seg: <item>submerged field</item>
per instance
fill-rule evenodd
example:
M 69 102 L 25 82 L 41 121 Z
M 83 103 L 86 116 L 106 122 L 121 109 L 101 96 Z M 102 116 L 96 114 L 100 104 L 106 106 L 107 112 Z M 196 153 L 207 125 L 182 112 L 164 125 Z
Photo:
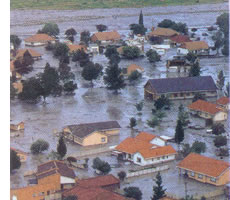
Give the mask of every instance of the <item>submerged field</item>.
M 198 0 L 86 0 L 33 0 L 11 0 L 10 5 L 11 9 L 55 9 L 59 10 L 68 9 L 81 9 L 102 8 L 118 8 L 135 7 L 158 6 L 179 5 L 187 5 L 198 4 L 197 2 Z M 199 0 L 199 5 L 200 4 L 209 3 L 218 3 L 226 1 L 224 0 Z

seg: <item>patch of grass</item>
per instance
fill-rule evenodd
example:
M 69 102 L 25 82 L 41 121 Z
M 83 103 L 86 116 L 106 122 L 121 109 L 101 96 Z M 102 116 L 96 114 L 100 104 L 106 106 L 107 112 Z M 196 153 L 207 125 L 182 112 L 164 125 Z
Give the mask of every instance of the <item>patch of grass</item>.
M 136 7 L 157 6 L 179 5 L 188 5 L 197 4 L 195 0 L 11 0 L 10 5 L 12 10 L 17 9 L 46 9 L 44 10 L 53 9 L 61 10 L 68 9 L 74 10 L 77 9 L 101 8 L 121 8 Z M 224 0 L 199 0 L 199 4 L 212 3 L 217 3 L 224 2 Z

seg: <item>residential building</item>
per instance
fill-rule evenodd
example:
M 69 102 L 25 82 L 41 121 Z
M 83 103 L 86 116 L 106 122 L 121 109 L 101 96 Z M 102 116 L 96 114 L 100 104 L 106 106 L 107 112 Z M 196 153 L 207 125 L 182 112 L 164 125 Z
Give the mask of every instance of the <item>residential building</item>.
M 170 45 L 166 44 L 161 44 L 157 45 L 151 45 L 150 49 L 154 50 L 155 51 L 160 55 L 164 55 L 166 52 L 166 51 L 170 49 Z
M 79 45 L 71 44 L 67 44 L 67 45 L 69 48 L 69 53 L 71 54 L 77 51 L 78 50 L 82 50 L 83 49 L 86 54 L 87 52 L 87 47 L 84 45 Z
M 143 41 L 131 39 L 127 40 L 124 42 L 128 45 L 126 46 L 138 47 L 142 53 L 143 51 L 144 53 L 144 39 Z
M 183 55 L 187 55 L 189 53 L 193 53 L 197 55 L 208 55 L 209 53 L 209 48 L 208 44 L 204 41 L 194 41 L 190 42 L 186 42 L 184 43 L 179 47 L 178 46 L 177 53 L 178 55 L 182 54 Z
M 10 130 L 15 131 L 24 130 L 24 122 L 21 122 L 17 124 L 10 124 Z
M 226 96 L 219 98 L 216 102 L 217 105 L 221 108 L 226 109 L 224 110 L 229 111 L 230 109 L 230 101 L 229 97 L 224 97 Z
M 211 103 L 200 99 L 196 101 L 189 105 L 188 106 L 189 111 L 190 109 L 191 114 L 197 115 L 202 118 L 207 119 L 209 119 L 213 121 L 213 122 L 217 122 L 226 120 L 228 116 L 227 112 L 223 109 L 218 107 L 218 105 L 213 103 Z
M 95 43 L 98 42 L 100 42 L 101 45 L 106 45 L 118 42 L 121 38 L 120 34 L 116 31 L 113 31 L 109 32 L 100 32 L 94 33 L 91 37 L 91 41 Z
M 168 39 L 174 36 L 178 35 L 180 34 L 176 31 L 172 29 L 168 28 L 162 28 L 158 27 L 158 28 L 151 30 L 153 31 L 149 33 L 148 37 L 155 36 L 156 36 L 160 37 L 164 39 Z
M 27 52 L 29 53 L 34 60 L 38 60 L 41 59 L 42 55 L 41 57 L 41 54 L 36 51 L 32 49 L 20 49 L 16 51 L 16 54 L 15 59 L 19 59 L 23 58 L 24 54 Z
M 135 164 L 142 166 L 152 165 L 170 161 L 175 160 L 175 156 L 177 153 L 174 148 L 170 145 L 166 146 L 163 146 L 167 143 L 161 138 L 157 136 L 153 135 L 149 133 L 141 132 L 134 138 L 128 137 L 117 146 L 116 147 L 113 153 L 113 154 L 118 156 L 122 159 L 124 160 L 128 160 L 134 163 Z
M 26 162 L 28 154 L 27 153 L 22 151 L 18 149 L 16 149 L 12 147 L 9 148 L 17 153 L 17 156 L 19 156 L 21 162 Z
M 176 35 L 174 36 L 173 36 L 169 38 L 170 42 L 170 45 L 173 47 L 177 47 L 181 45 L 186 42 L 191 42 L 190 38 L 188 36 L 184 35 Z
M 173 56 L 173 58 L 171 59 L 169 59 L 165 62 L 167 62 L 166 65 L 167 71 L 171 70 L 169 69 L 173 69 L 175 68 L 179 74 L 182 70 L 183 67 L 183 71 L 186 72 L 191 68 L 191 64 L 187 62 L 186 58 L 182 56 Z
M 36 34 L 32 36 L 25 39 L 24 42 L 25 40 L 25 45 L 28 46 L 40 46 L 47 45 L 49 43 L 54 44 L 55 42 L 55 38 L 52 37 L 47 34 Z
M 188 176 L 190 178 L 203 183 L 208 183 L 217 186 L 219 186 L 227 184 L 230 180 L 230 167 L 229 163 L 204 156 L 203 156 L 199 154 L 191 153 L 181 161 L 177 166 L 180 174 L 185 172 Z
M 196 93 L 200 93 L 206 96 L 207 97 L 216 97 L 217 95 L 217 88 L 214 81 L 211 76 L 201 76 L 197 77 L 185 77 L 171 78 L 153 79 L 149 79 L 145 85 L 144 88 L 144 94 L 145 98 L 151 99 L 153 100 L 157 99 L 162 95 L 168 96 L 169 99 L 189 99 L 193 98 Z
M 85 124 L 71 125 L 68 126 L 63 129 L 63 135 L 67 138 L 74 142 L 83 146 L 95 145 L 100 144 L 106 144 L 108 141 L 108 136 L 115 135 L 119 134 L 120 128 L 121 128 L 117 121 L 106 121 L 106 122 L 86 123 Z
M 143 68 L 135 64 L 132 64 L 127 67 L 128 68 L 123 68 L 122 70 L 122 74 L 126 76 L 129 76 L 132 72 L 137 71 L 140 73 L 141 73 L 145 70 Z
M 89 44 L 88 49 L 89 52 L 92 53 L 99 53 L 99 46 L 96 44 Z

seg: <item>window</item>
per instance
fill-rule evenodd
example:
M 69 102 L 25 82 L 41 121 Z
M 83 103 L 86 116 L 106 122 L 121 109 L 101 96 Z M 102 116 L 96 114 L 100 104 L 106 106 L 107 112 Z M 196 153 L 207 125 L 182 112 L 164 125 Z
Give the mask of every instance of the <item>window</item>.
M 216 182 L 216 178 L 210 178 L 210 181 L 215 182 Z
M 163 156 L 162 159 L 165 159 L 165 156 Z
M 168 156 L 166 156 L 166 159 L 168 159 Z
M 195 173 L 194 172 L 190 172 L 190 174 L 193 178 L 195 175 Z
M 203 179 L 203 175 L 199 174 L 198 173 L 198 178 L 201 179 Z
M 160 160 L 160 157 L 158 157 L 157 160 Z
M 140 163 L 141 163 L 141 158 L 137 157 L 137 162 Z
M 101 139 L 101 142 L 105 142 L 106 140 L 105 136 L 104 138 L 103 136 Z
M 131 154 L 128 154 L 128 158 L 132 159 L 131 158 Z

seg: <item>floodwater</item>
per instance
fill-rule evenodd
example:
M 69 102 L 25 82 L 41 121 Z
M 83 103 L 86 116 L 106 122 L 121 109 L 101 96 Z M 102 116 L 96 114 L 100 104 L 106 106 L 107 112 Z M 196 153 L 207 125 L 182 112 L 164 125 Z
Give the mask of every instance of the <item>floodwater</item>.
M 64 126 L 72 124 L 112 120 L 117 120 L 122 128 L 119 136 L 114 136 L 109 139 L 109 143 L 104 146 L 109 146 L 116 145 L 127 137 L 136 135 L 140 131 L 145 131 L 160 135 L 174 136 L 178 107 L 181 101 L 174 101 L 171 110 L 166 111 L 166 116 L 159 127 L 152 129 L 148 127 L 146 123 L 152 116 L 151 111 L 154 103 L 146 101 L 141 116 L 138 116 L 134 104 L 143 100 L 144 96 L 143 86 L 149 78 L 156 78 L 175 77 L 179 75 L 175 72 L 167 73 L 165 65 L 168 57 L 176 54 L 176 49 L 171 49 L 162 58 L 162 60 L 154 65 L 150 64 L 146 58 L 142 58 L 133 60 L 122 60 L 119 65 L 125 67 L 130 64 L 134 63 L 143 67 L 145 71 L 142 78 L 137 82 L 131 84 L 127 82 L 127 86 L 116 95 L 106 89 L 102 77 L 94 82 L 94 87 L 90 88 L 88 82 L 82 79 L 81 74 L 81 68 L 74 63 L 70 63 L 72 70 L 75 74 L 78 88 L 73 96 L 49 97 L 46 105 L 39 103 L 35 105 L 22 102 L 18 100 L 11 101 L 11 121 L 25 121 L 25 127 L 24 135 L 16 138 L 11 138 L 11 146 L 29 153 L 31 143 L 37 139 L 42 138 L 49 142 L 50 146 L 49 152 L 36 156 L 29 155 L 28 159 L 15 174 L 11 175 L 11 186 L 16 187 L 26 185 L 26 181 L 23 176 L 24 172 L 31 170 L 35 170 L 37 165 L 47 160 L 48 153 L 52 150 L 56 150 L 57 138 L 53 132 L 61 131 Z M 95 25 L 101 23 L 107 25 L 111 31 L 115 29 L 126 37 L 129 31 L 128 25 L 137 22 L 140 9 L 132 8 L 127 9 L 103 9 L 72 11 L 63 11 L 19 10 L 11 11 L 11 33 L 16 34 L 23 39 L 29 35 L 34 34 L 47 21 L 57 22 L 62 36 L 67 28 L 73 27 L 79 32 L 86 29 L 92 32 L 96 30 Z M 227 3 L 208 5 L 143 8 L 145 26 L 150 29 L 152 25 L 156 26 L 158 22 L 166 18 L 180 22 L 187 23 L 189 27 L 201 27 L 196 33 L 196 37 L 200 37 L 210 43 L 211 33 L 204 38 L 201 33 L 208 30 L 204 27 L 214 25 L 216 19 L 223 11 L 228 9 Z M 201 59 L 202 75 L 211 75 L 215 81 L 219 70 L 223 69 L 228 81 L 229 77 L 228 58 Z M 205 142 L 207 146 L 207 151 L 203 154 L 214 158 L 215 148 L 213 144 L 213 138 L 206 135 L 206 129 L 198 131 L 189 129 L 186 129 L 184 143 L 191 143 L 196 140 Z M 163 173 L 163 180 L 169 192 L 184 195 L 182 180 L 177 174 L 175 164 L 170 165 L 170 169 Z M 43 70 L 46 62 L 50 62 L 51 66 L 58 67 L 58 60 L 53 57 L 52 53 L 45 50 L 44 47 L 36 47 L 35 50 L 42 54 L 42 59 L 34 63 L 34 70 L 25 76 L 25 78 L 31 77 Z M 147 177 L 140 177 L 132 179 L 130 184 L 124 185 L 124 187 L 131 185 L 149 185 L 149 187 L 142 188 L 144 195 L 143 199 L 148 199 L 152 194 L 152 175 Z M 191 194 L 214 190 L 212 186 L 190 181 L 189 185 Z M 67 154 L 94 148 L 90 147 L 84 148 L 77 144 L 67 143 L 68 150 Z M 98 155 L 90 156 L 89 167 L 94 157 L 99 156 L 103 159 L 113 164 L 117 163 L 116 159 L 108 154 L 102 154 Z M 106 68 L 108 61 L 106 57 L 102 55 L 95 55 L 92 60 L 101 64 Z M 138 124 L 133 133 L 128 127 L 130 117 L 136 117 Z M 80 177 L 93 176 L 94 173 L 91 167 L 87 171 L 75 170 Z M 115 176 L 119 170 L 127 170 L 133 167 L 122 164 L 121 168 L 111 170 Z M 204 120 L 197 118 L 191 117 L 191 122 L 204 126 Z M 185 106 L 192 102 L 191 100 L 183 101 Z M 149 45 L 145 43 L 145 51 L 149 50 Z M 76 38 L 76 43 L 79 43 L 79 33 Z M 186 76 L 182 72 L 179 76 Z M 210 99 L 212 102 L 216 99 Z M 178 147 L 173 144 L 176 149 Z

